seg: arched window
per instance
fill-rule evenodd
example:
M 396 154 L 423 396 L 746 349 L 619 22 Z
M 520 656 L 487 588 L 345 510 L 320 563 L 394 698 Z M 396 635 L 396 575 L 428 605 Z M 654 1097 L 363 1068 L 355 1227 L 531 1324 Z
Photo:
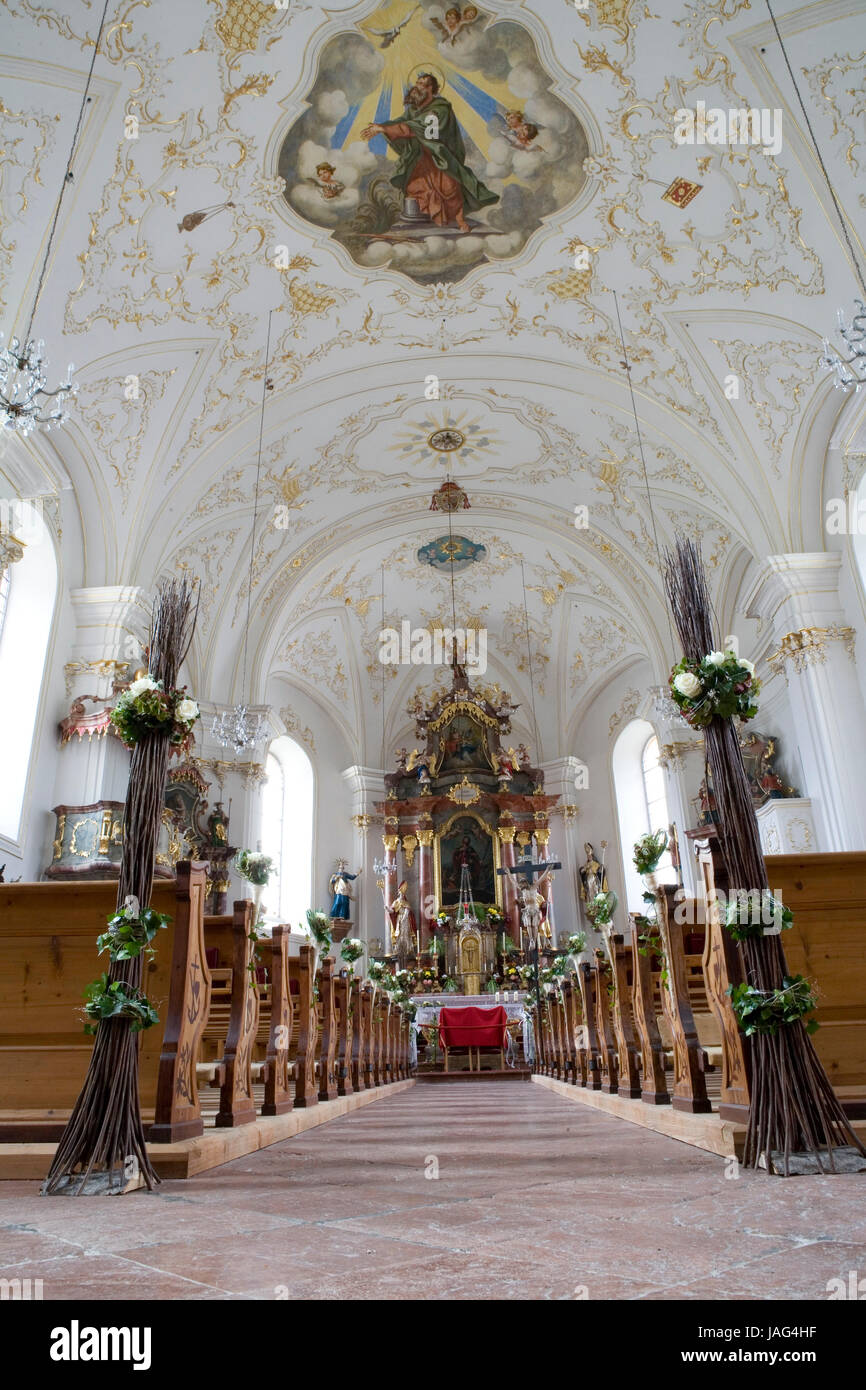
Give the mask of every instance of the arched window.
M 653 726 L 646 720 L 634 719 L 625 727 L 616 742 L 613 752 L 613 770 L 623 863 L 625 897 L 628 911 L 643 911 L 645 906 L 642 895 L 645 890 L 642 879 L 635 869 L 632 858 L 634 844 L 644 833 L 667 828 L 669 823 L 664 770 L 661 766 L 659 742 Z M 666 852 L 659 864 L 659 874 L 664 880 L 675 881 L 670 854 Z
M 57 592 L 57 563 L 52 539 L 39 508 L 26 501 L 16 505 L 14 535 L 25 544 L 23 557 L 7 569 L 0 591 L 0 768 L 2 772 L 2 794 L 0 798 L 0 833 L 15 841 L 19 835 Z
M 299 744 L 284 734 L 271 743 L 266 761 L 266 780 L 263 791 L 262 849 L 273 858 L 279 876 L 264 895 L 267 920 L 297 926 L 305 923 L 305 912 L 312 904 L 312 850 L 314 803 L 314 777 L 311 762 Z

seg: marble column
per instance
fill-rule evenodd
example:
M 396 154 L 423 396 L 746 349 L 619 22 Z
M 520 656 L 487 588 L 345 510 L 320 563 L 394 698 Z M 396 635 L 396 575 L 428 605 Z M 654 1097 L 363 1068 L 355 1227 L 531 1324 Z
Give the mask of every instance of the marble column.
M 417 832 L 419 863 L 418 883 L 419 887 L 419 925 L 422 951 L 426 949 L 430 939 L 435 931 L 435 911 L 437 906 L 433 889 L 433 877 L 432 846 L 434 833 L 432 829 L 420 827 Z
M 514 875 L 510 872 L 502 876 L 504 929 L 516 945 L 522 945 L 520 917 L 518 908 L 517 889 Z M 516 863 L 514 841 L 516 825 L 500 825 L 496 828 L 501 848 L 501 866 L 506 869 L 512 869 Z
M 384 891 L 386 904 L 390 904 L 397 895 L 398 878 L 397 867 L 397 848 L 399 844 L 399 836 L 395 833 L 385 833 L 382 838 L 385 854 L 385 884 Z M 386 909 L 384 916 L 383 938 L 385 953 L 391 952 L 391 920 Z
M 747 616 L 772 624 L 775 651 L 767 658 L 770 666 L 785 675 L 799 753 L 806 780 L 802 793 L 811 798 L 821 852 L 862 851 L 866 845 L 866 708 L 855 668 L 855 632 L 848 622 L 839 592 L 841 555 L 821 552 L 769 556 L 743 604 Z

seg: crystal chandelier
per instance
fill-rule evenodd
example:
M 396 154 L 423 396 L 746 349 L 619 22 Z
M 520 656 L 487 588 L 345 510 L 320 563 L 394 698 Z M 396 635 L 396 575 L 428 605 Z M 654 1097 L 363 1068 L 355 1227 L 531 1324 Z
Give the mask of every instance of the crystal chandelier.
M 3 345 L 4 334 L 0 334 L 0 413 L 5 430 L 27 436 L 38 426 L 50 431 L 51 425 L 60 426 L 69 418 L 63 407 L 66 400 L 75 397 L 78 387 L 72 382 L 73 366 L 69 364 L 66 380 L 50 391 L 44 369 L 44 340 L 34 340 L 31 332 L 46 274 L 65 188 L 73 181 L 72 163 L 86 105 L 90 99 L 89 93 L 96 57 L 100 46 L 109 0 L 105 0 L 80 109 L 36 287 L 33 303 L 26 329 L 21 338 L 12 335 L 8 347 Z
M 67 379 L 54 390 L 48 390 L 43 358 L 44 342 L 30 338 L 23 347 L 19 339 L 13 335 L 7 348 L 3 343 L 4 334 L 0 333 L 0 408 L 2 412 L 4 428 L 27 437 L 37 425 L 49 430 L 52 425 L 61 426 L 69 416 L 62 406 L 69 396 L 74 397 L 78 388 L 72 381 L 73 367 L 70 363 L 67 370 Z
M 257 712 L 240 703 L 239 705 L 214 715 L 211 731 L 217 742 L 224 748 L 231 748 L 238 754 L 257 745 L 266 735 L 266 715 L 262 712 Z
M 838 332 L 852 352 L 850 357 L 844 359 L 825 336 L 823 342 L 824 354 L 820 360 L 820 366 L 835 373 L 834 387 L 848 390 L 853 387 L 856 393 L 866 382 L 866 304 L 859 299 L 855 301 L 856 310 L 849 325 L 845 325 L 843 309 L 837 311 Z
M 243 694 L 246 689 L 248 642 L 250 624 L 256 535 L 260 484 L 265 403 L 267 392 L 272 386 L 268 375 L 272 312 L 269 313 L 264 367 L 253 513 L 251 529 L 246 622 L 244 630 L 241 693 L 241 703 L 214 716 L 211 728 L 212 735 L 222 747 L 232 748 L 237 755 L 253 748 L 267 736 L 266 712 L 257 712 L 243 702 Z
M 649 692 L 652 699 L 652 709 L 657 720 L 666 723 L 686 723 L 678 706 L 671 696 L 669 686 L 664 685 L 650 687 Z

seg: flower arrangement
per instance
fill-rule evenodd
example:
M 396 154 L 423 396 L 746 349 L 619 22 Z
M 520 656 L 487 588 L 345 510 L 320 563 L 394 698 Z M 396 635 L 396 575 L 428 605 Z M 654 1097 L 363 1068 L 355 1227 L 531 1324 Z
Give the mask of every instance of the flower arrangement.
M 111 961 L 131 960 L 139 957 L 143 952 L 150 957 L 156 954 L 149 945 L 160 929 L 164 929 L 170 920 L 170 916 L 158 913 L 149 907 L 142 910 L 136 897 L 128 894 L 123 909 L 107 919 L 108 930 L 97 938 L 97 948 L 100 953 L 108 950 Z
M 505 989 L 516 990 L 522 986 L 522 978 L 519 967 L 512 964 L 507 964 L 502 971 L 502 984 Z
M 260 851 L 242 849 L 237 852 L 234 861 L 234 868 L 241 877 L 252 884 L 258 886 L 268 885 L 271 874 L 275 872 L 272 858 Z
M 130 1020 L 130 1031 L 134 1033 L 147 1029 L 159 1021 L 158 1013 L 146 996 L 138 989 L 130 987 L 121 979 L 110 983 L 106 972 L 98 980 L 93 982 L 86 988 L 84 1014 L 92 1022 L 85 1024 L 85 1033 L 94 1034 L 99 1023 L 110 1018 L 125 1018 Z
M 436 987 L 438 983 L 437 973 L 427 967 L 417 972 L 415 979 L 415 984 L 417 988 L 427 992 L 432 992 Z
M 345 938 L 341 944 L 340 951 L 341 958 L 347 963 L 351 965 L 363 955 L 365 947 L 362 941 L 356 938 Z
M 602 927 L 610 924 L 618 903 L 617 894 L 611 890 L 596 894 L 587 904 L 586 909 L 587 915 L 595 927 Z
M 503 915 L 495 905 L 488 908 L 486 914 L 486 923 L 494 928 L 501 924 L 504 920 Z
M 586 936 L 584 932 L 578 932 L 570 935 L 567 941 L 566 948 L 568 953 L 574 955 L 579 955 L 585 950 L 586 944 Z
M 318 948 L 328 953 L 332 943 L 330 928 L 330 920 L 325 913 L 309 908 L 306 912 L 307 925 L 310 933 Z
M 648 832 L 641 836 L 634 846 L 633 853 L 633 860 L 636 870 L 642 875 L 654 873 L 668 845 L 668 832 L 664 829 L 660 829 L 654 832 Z
M 532 963 L 523 965 L 517 967 L 520 978 L 523 984 L 524 989 L 531 989 L 534 984 L 536 977 L 536 967 Z
M 789 1026 L 818 1006 L 812 985 L 803 977 L 785 975 L 781 988 L 763 991 L 745 982 L 728 988 L 733 1010 L 746 1037 L 755 1034 L 775 1035 L 781 1026 Z M 814 1033 L 820 1025 L 814 1018 L 804 1024 L 807 1033 Z
M 442 987 L 443 992 L 448 993 L 456 993 L 458 989 L 457 984 L 453 977 L 446 975 L 443 980 Z
M 791 909 L 775 899 L 769 890 L 763 890 L 760 896 L 760 905 L 757 900 L 759 895 L 744 892 L 731 894 L 727 901 L 725 912 L 725 925 L 735 941 L 739 942 L 765 934 L 775 934 L 792 926 L 793 916 Z M 768 926 L 773 929 L 769 932 L 765 932 Z
M 386 977 L 390 979 L 390 972 L 384 962 L 376 959 L 370 961 L 368 969 L 369 978 L 376 984 L 382 984 Z
M 446 926 L 451 922 L 451 917 L 448 911 L 443 908 L 440 908 L 436 915 L 436 922 L 441 928 Z
M 711 651 L 698 662 L 690 661 L 684 658 L 672 669 L 669 679 L 672 697 L 689 725 L 698 728 L 708 726 L 714 717 L 728 718 L 737 717 L 745 722 L 757 713 L 756 699 L 760 691 L 760 683 L 755 677 L 754 663 L 729 651 Z
M 166 691 L 162 683 L 147 675 L 134 681 L 120 695 L 110 717 L 111 721 L 121 740 L 128 748 L 134 748 L 147 733 L 157 731 L 165 732 L 173 746 L 184 749 L 190 746 L 192 728 L 201 715 L 197 702 L 186 695 L 186 687 Z

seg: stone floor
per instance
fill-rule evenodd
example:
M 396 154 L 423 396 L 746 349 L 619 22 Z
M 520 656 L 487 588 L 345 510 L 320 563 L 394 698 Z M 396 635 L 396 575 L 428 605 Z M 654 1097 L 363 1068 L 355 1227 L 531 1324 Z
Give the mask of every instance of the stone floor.
M 39 1198 L 36 1183 L 0 1183 L 0 1277 L 42 1279 L 44 1299 L 431 1299 L 675 1299 L 826 1300 L 828 1279 L 866 1276 L 866 1177 L 859 1175 L 781 1180 L 750 1172 L 727 1178 L 725 1160 L 563 1099 L 534 1084 L 477 1083 L 472 1086 L 419 1086 L 186 1182 L 166 1182 L 156 1193 L 104 1198 Z

